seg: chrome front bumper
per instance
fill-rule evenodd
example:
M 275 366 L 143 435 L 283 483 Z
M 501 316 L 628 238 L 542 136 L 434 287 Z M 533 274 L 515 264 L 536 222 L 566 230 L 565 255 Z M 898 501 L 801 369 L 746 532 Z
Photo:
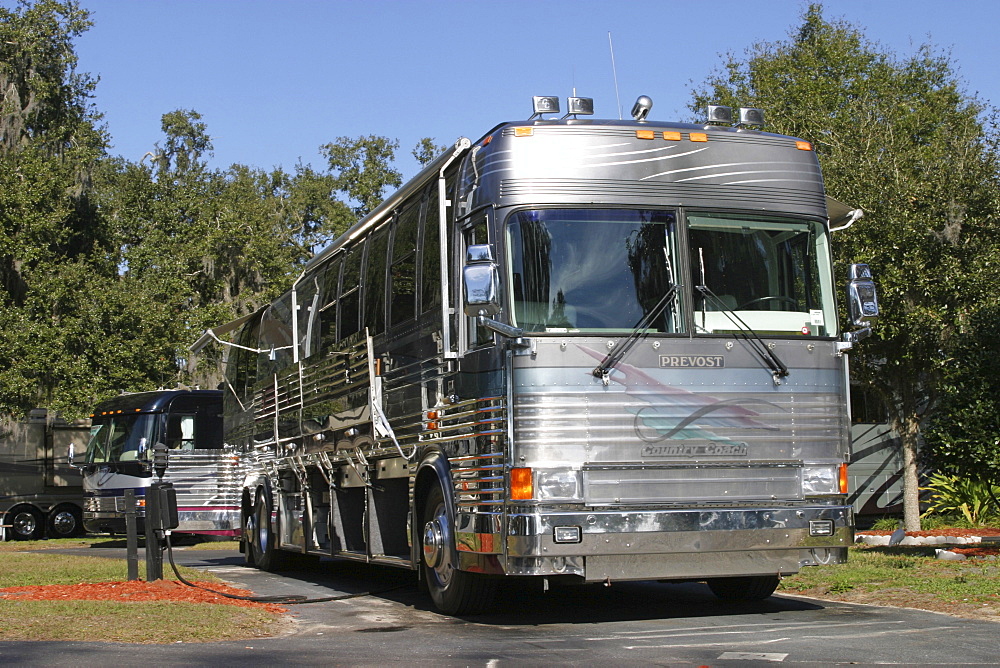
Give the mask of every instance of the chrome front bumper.
M 854 537 L 850 506 L 811 506 L 790 508 L 647 510 L 606 510 L 587 512 L 536 509 L 508 514 L 502 552 L 489 560 L 506 575 L 574 575 L 589 581 L 663 579 L 696 579 L 709 577 L 792 574 L 809 565 L 843 563 Z M 493 538 L 473 540 L 466 533 L 465 552 L 460 548 L 461 567 L 482 566 L 483 551 L 475 550 L 474 545 L 495 544 Z M 557 527 L 563 540 L 578 533 L 579 541 L 561 542 L 556 541 Z

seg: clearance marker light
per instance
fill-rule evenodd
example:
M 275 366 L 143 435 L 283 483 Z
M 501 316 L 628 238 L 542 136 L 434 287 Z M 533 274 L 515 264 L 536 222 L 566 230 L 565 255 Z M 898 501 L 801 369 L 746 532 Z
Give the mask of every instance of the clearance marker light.
M 427 419 L 426 424 L 426 429 L 432 431 L 437 430 L 439 425 L 437 421 L 440 415 L 438 411 L 431 410 L 433 411 L 427 411 L 426 415 Z
M 510 471 L 511 495 L 511 500 L 530 500 L 533 496 L 532 468 L 512 468 Z
M 655 132 L 651 130 L 637 130 L 636 133 L 637 138 L 642 139 L 646 139 L 650 140 L 655 139 Z
M 796 141 L 796 148 L 799 150 L 809 151 L 813 150 L 812 144 L 810 142 L 802 141 Z
M 518 127 L 514 129 L 515 137 L 525 137 L 533 135 L 533 127 Z
M 839 489 L 841 494 L 848 494 L 848 463 L 841 463 L 839 469 Z
M 703 133 L 689 133 L 689 140 L 693 142 L 707 142 L 708 138 L 707 134 Z
M 672 131 L 663 131 L 663 139 L 670 141 L 680 141 L 682 137 L 680 132 Z

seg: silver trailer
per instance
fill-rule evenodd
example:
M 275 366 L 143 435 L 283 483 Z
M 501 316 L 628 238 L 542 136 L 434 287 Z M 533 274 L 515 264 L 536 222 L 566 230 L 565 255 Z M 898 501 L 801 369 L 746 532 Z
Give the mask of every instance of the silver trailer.
M 24 540 L 38 539 L 46 536 L 54 538 L 79 536 L 83 533 L 82 513 L 83 495 L 80 475 L 70 467 L 65 458 L 69 443 L 85 440 L 90 424 L 85 420 L 68 422 L 44 409 L 34 409 L 24 420 L 6 419 L 0 422 L 0 533 L 3 537 Z
M 91 416 L 92 425 L 83 460 L 84 523 L 90 532 L 124 534 L 126 530 L 126 490 L 133 490 L 137 508 L 137 533 L 144 533 L 146 491 L 154 480 L 153 448 L 163 442 L 168 452 L 168 464 L 163 481 L 172 483 L 177 497 L 179 526 L 174 532 L 221 536 L 236 536 L 239 532 L 239 496 L 242 479 L 238 455 L 222 447 L 222 395 L 217 390 L 168 390 L 122 395 L 99 405 Z
M 528 576 L 555 581 L 706 580 L 718 596 L 750 599 L 770 596 L 781 577 L 810 565 L 843 562 L 854 535 L 846 472 L 850 446 L 847 351 L 869 331 L 867 318 L 878 314 L 867 266 L 852 266 L 848 305 L 858 331 L 840 331 L 830 248 L 830 218 L 817 159 L 809 143 L 749 127 L 758 110 L 744 110 L 746 123 L 698 125 L 647 121 L 648 98 L 640 98 L 631 121 L 586 119 L 587 99 L 570 98 L 570 114 L 558 120 L 543 118 L 559 100 L 539 97 L 530 121 L 500 124 L 475 143 L 464 138 L 312 260 L 289 292 L 258 313 L 205 333 L 195 349 L 236 329 L 227 367 L 226 441 L 245 455 L 241 544 L 249 564 L 277 569 L 288 554 L 325 555 L 419 570 L 437 607 L 451 614 L 485 609 L 505 577 Z

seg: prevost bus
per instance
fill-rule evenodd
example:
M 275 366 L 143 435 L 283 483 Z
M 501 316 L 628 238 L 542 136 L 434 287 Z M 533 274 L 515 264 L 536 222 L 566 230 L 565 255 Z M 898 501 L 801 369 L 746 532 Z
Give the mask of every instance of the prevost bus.
M 91 416 L 91 430 L 82 464 L 84 504 L 83 523 L 90 532 L 126 533 L 126 490 L 133 489 L 137 506 L 137 532 L 144 532 L 146 490 L 154 480 L 153 451 L 157 444 L 166 445 L 168 466 L 162 481 L 172 483 L 177 495 L 179 525 L 175 532 L 236 537 L 240 532 L 239 497 L 243 478 L 237 453 L 223 447 L 222 392 L 217 390 L 165 390 L 121 395 L 99 405 Z
M 559 111 L 556 98 L 539 98 L 529 121 L 499 124 L 475 143 L 464 138 L 311 260 L 289 291 L 259 313 L 206 332 L 195 349 L 236 329 L 227 365 L 226 441 L 245 454 L 250 470 L 242 489 L 242 545 L 247 563 L 276 569 L 288 554 L 324 555 L 418 570 L 437 607 L 452 614 L 486 609 L 506 576 L 527 576 L 580 583 L 651 579 L 704 580 L 721 597 L 752 599 L 770 596 L 781 577 L 809 565 L 842 562 L 854 535 L 845 482 L 850 440 L 846 351 L 869 330 L 866 318 L 878 314 L 868 267 L 856 264 L 847 291 L 857 331 L 840 332 L 830 247 L 830 222 L 850 209 L 828 206 L 816 157 L 809 143 L 742 125 L 661 123 L 645 120 L 650 101 L 643 96 L 627 121 L 580 118 L 593 103 L 573 97 L 566 118 L 546 119 L 541 112 Z

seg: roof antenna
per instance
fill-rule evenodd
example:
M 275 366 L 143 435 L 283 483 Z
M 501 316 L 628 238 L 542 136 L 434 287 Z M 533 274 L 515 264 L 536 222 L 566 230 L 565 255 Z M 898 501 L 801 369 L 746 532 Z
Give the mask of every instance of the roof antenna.
M 613 47 L 612 34 L 609 30 L 608 34 L 612 68 L 619 114 L 619 120 L 622 120 L 622 108 L 620 98 L 614 54 Z

